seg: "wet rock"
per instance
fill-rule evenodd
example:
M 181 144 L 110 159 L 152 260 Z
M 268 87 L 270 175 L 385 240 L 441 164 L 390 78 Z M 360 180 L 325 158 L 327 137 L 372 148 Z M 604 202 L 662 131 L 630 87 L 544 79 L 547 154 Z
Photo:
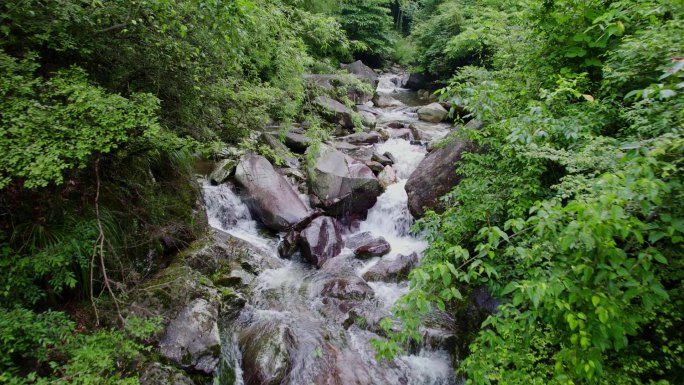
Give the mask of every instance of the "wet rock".
M 280 385 L 290 369 L 289 354 L 291 334 L 287 326 L 266 320 L 256 322 L 241 331 L 239 337 L 239 343 L 242 353 L 242 361 L 243 377 L 246 385 Z
M 244 270 L 256 275 L 265 270 L 276 269 L 283 266 L 282 260 L 273 256 L 270 251 L 229 234 L 219 231 L 215 231 L 213 237 L 223 251 L 220 253 L 226 253 L 228 259 L 231 263 L 238 262 Z M 217 258 L 214 252 L 215 248 L 210 248 L 191 257 L 198 261 L 195 268 L 199 268 L 200 263 L 212 268 L 205 269 L 205 274 L 210 275 L 219 270 L 226 264 L 226 258 L 223 257 Z M 306 223 L 307 219 L 300 223 Z
M 446 119 L 448 115 L 448 111 L 438 103 L 432 103 L 428 105 L 423 107 L 422 107 L 417 111 L 419 119 L 425 121 L 434 123 L 438 123 Z
M 343 128 L 352 129 L 355 127 L 351 117 L 352 111 L 342 103 L 326 96 L 319 96 L 314 99 L 314 104 L 320 107 L 331 122 L 341 125 Z
M 376 174 L 380 173 L 384 168 L 384 167 L 381 163 L 373 161 L 363 161 L 363 163 L 367 166 Z
M 388 95 L 384 94 L 376 93 L 372 100 L 375 106 L 380 108 L 391 107 L 399 107 L 404 105 L 402 102 Z
M 309 174 L 314 176 L 309 181 L 311 191 L 319 198 L 326 209 L 334 215 L 342 215 L 350 213 L 364 213 L 374 205 L 382 189 L 379 182 L 370 168 L 361 162 L 337 150 L 327 146 L 322 148 L 315 163 L 313 170 L 309 170 Z
M 363 104 L 358 104 L 355 106 L 358 113 L 367 113 L 371 114 L 377 118 L 381 113 L 380 111 L 375 108 L 374 107 Z
M 320 268 L 319 273 L 327 273 L 331 275 L 341 275 L 339 274 L 356 275 L 355 270 L 363 266 L 363 261 L 355 258 L 352 254 L 348 253 L 343 253 L 338 256 L 334 258 L 330 259 Z
M 217 185 L 225 182 L 235 171 L 237 165 L 237 161 L 233 159 L 223 159 L 217 163 L 209 178 L 212 184 Z
M 339 146 L 336 142 L 335 147 L 344 153 L 352 158 L 363 162 L 366 161 L 371 161 L 374 150 L 374 147 L 371 145 L 364 146 L 358 145 L 353 148 Z
M 377 131 L 380 135 L 382 139 L 382 140 L 386 140 L 390 139 L 390 137 L 386 129 L 381 129 Z
M 352 250 L 357 258 L 366 259 L 387 254 L 391 248 L 389 243 L 382 237 L 375 237 L 369 232 L 363 232 L 349 237 L 345 242 L 345 247 L 346 247 Z
M 392 167 L 388 165 L 389 166 L 385 166 L 378 176 L 379 181 L 384 188 L 386 188 L 391 185 L 398 182 L 398 178 L 395 171 Z
M 278 249 L 279 255 L 283 258 L 288 258 L 295 254 L 299 248 L 301 239 L 301 236 L 299 232 L 291 230 L 281 240 L 278 245 Z
M 421 132 L 420 131 L 416 125 L 412 124 L 408 127 L 411 131 L 412 135 L 415 140 L 422 140 Z
M 391 122 L 387 124 L 386 123 L 386 127 L 394 129 L 400 129 L 405 127 L 405 124 L 401 122 Z
M 361 117 L 362 124 L 366 127 L 370 129 L 374 129 L 376 126 L 377 122 L 377 118 L 375 114 L 369 112 L 363 111 L 358 111 L 358 112 Z
M 362 362 L 362 358 L 346 349 L 341 348 L 332 344 L 326 344 L 326 355 L 332 357 L 332 366 L 326 370 L 319 373 L 315 379 L 315 384 L 320 385 L 341 385 L 345 384 L 362 385 L 382 385 L 374 381 L 372 373 L 369 368 L 367 363 Z
M 341 67 L 346 69 L 349 73 L 354 75 L 361 80 L 371 85 L 374 89 L 378 86 L 379 80 L 378 76 L 373 69 L 367 66 L 360 60 L 349 64 L 342 64 Z
M 182 256 L 176 258 L 172 264 L 161 271 L 158 275 L 146 282 L 137 290 L 131 294 L 132 301 L 129 312 L 139 316 L 160 316 L 168 320 L 174 318 L 185 307 L 194 300 L 200 298 L 213 303 L 218 303 L 218 292 L 208 279 L 204 279 L 202 274 L 183 263 Z
M 445 347 L 454 352 L 456 359 L 466 357 L 469 353 L 469 347 L 476 335 L 481 329 L 481 325 L 487 317 L 496 312 L 498 307 L 502 303 L 497 299 L 492 297 L 484 287 L 470 288 L 465 301 L 454 307 L 447 307 L 445 312 L 433 311 L 425 318 L 425 326 L 427 330 L 422 331 L 430 338 L 425 342 L 431 343 L 438 347 Z
M 413 138 L 411 130 L 407 128 L 403 128 L 401 129 L 394 129 L 389 131 L 390 137 L 393 138 L 397 138 L 406 140 L 410 140 Z
M 360 148 L 358 145 L 351 144 L 347 142 L 342 141 L 338 141 L 333 143 L 334 148 L 341 151 L 345 152 L 346 151 L 352 151 L 356 150 Z
M 373 297 L 374 293 L 372 289 L 364 280 L 357 276 L 353 275 L 344 275 L 342 276 L 335 276 L 325 281 L 322 286 L 318 294 L 319 296 L 324 297 L 333 298 L 341 300 L 354 301 L 362 301 Z
M 378 152 L 374 152 L 372 155 L 371 160 L 379 163 L 385 166 L 391 165 L 395 163 L 393 159 L 388 156 L 387 155 L 387 151 L 386 153 L 382 155 L 377 153 Z
M 195 385 L 195 382 L 183 372 L 170 366 L 159 364 L 161 363 L 153 363 L 144 369 L 140 378 L 140 385 Z
M 438 124 L 423 122 L 414 122 L 409 125 L 409 129 L 410 129 L 414 137 L 414 139 L 423 141 L 432 142 L 436 142 L 442 139 L 449 133 L 452 128 L 449 124 Z
M 395 259 L 382 259 L 362 276 L 367 281 L 399 282 L 407 279 L 410 272 L 419 262 L 419 257 L 415 252 L 407 256 L 399 254 Z
M 378 143 L 381 139 L 379 134 L 375 132 L 366 133 L 361 131 L 360 133 L 356 133 L 352 134 L 339 138 L 342 141 L 353 144 L 361 145 Z
M 235 268 L 237 269 L 232 269 L 228 272 L 223 274 L 216 278 L 214 282 L 217 285 L 229 287 L 234 287 L 238 288 L 247 286 L 253 282 L 255 278 L 254 275 L 240 268 Z
M 409 88 L 414 90 L 418 90 L 426 88 L 428 81 L 427 76 L 423 74 L 417 73 L 411 73 L 405 85 L 406 88 Z
M 308 208 L 285 178 L 277 172 L 266 158 L 256 155 L 247 155 L 242 158 L 236 170 L 236 181 L 247 190 L 247 198 L 246 202 L 252 214 L 266 226 L 277 231 L 288 229 L 308 217 L 311 213 Z
M 301 250 L 303 255 L 310 263 L 319 268 L 329 259 L 338 255 L 342 248 L 342 243 L 341 230 L 339 224 L 334 218 L 322 216 L 315 219 L 301 232 Z
M 160 354 L 181 367 L 210 374 L 216 372 L 220 353 L 220 340 L 217 321 L 218 311 L 216 306 L 203 299 L 197 299 L 184 308 L 171 322 L 166 329 L 165 333 L 160 342 Z
M 423 216 L 426 209 L 431 209 L 441 213 L 444 209 L 438 199 L 449 191 L 460 182 L 460 177 L 456 172 L 460 159 L 465 152 L 474 151 L 473 145 L 461 140 L 454 139 L 450 141 L 443 147 L 435 149 L 426 156 L 409 178 L 405 187 L 408 197 L 409 210 L 414 217 L 419 218 Z
M 285 145 L 293 151 L 299 153 L 304 153 L 310 144 L 310 139 L 305 136 L 304 134 L 291 131 L 285 134 Z
M 433 311 L 426 315 L 424 323 L 425 325 L 420 328 L 420 333 L 422 334 L 425 345 L 433 349 L 441 349 L 449 351 L 453 351 L 458 345 L 460 340 L 470 340 L 469 335 L 467 338 L 465 335 L 459 336 L 459 326 L 455 316 L 451 311 Z

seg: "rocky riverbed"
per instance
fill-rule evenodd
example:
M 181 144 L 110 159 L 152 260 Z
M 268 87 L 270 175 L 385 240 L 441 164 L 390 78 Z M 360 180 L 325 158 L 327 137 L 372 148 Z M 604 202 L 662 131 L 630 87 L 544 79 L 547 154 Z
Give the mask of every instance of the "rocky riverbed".
M 391 315 L 391 308 L 402 294 L 408 292 L 408 274 L 420 261 L 426 242 L 410 230 L 415 218 L 423 214 L 425 207 L 439 210 L 438 197 L 458 182 L 453 170 L 463 151 L 471 150 L 466 143 L 455 141 L 433 150 L 435 144 L 455 129 L 443 106 L 402 87 L 409 76 L 398 74 L 379 75 L 358 61 L 346 69 L 377 89 L 374 97 L 355 95 L 360 103 L 352 109 L 325 95 L 315 101 L 338 126 L 337 134 L 313 151 L 303 129 L 294 127 L 286 133 L 284 143 L 273 139 L 279 133 L 266 130 L 260 139 L 285 154 L 309 154 L 315 161 L 307 164 L 295 155 L 276 168 L 265 156 L 229 151 L 226 158 L 216 164 L 212 173 L 201 180 L 205 208 L 213 233 L 182 254 L 135 302 L 141 308 L 160 308 L 169 320 L 159 344 L 164 363 L 150 366 L 143 377 L 143 383 L 201 383 L 263 385 L 368 385 L 395 384 L 446 385 L 460 382 L 453 372 L 454 321 L 444 313 L 438 327 L 424 330 L 426 343 L 391 361 L 376 361 L 371 341 L 385 337 L 379 321 Z M 354 113 L 361 115 L 365 130 L 351 130 Z M 335 75 L 311 75 L 310 80 L 326 85 Z

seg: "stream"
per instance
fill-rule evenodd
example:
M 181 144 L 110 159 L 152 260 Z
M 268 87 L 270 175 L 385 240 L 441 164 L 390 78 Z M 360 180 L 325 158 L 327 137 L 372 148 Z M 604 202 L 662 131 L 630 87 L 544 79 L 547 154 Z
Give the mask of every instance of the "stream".
M 260 250 L 268 268 L 261 271 L 245 290 L 247 303 L 235 320 L 221 325 L 222 355 L 221 384 L 228 378 L 236 384 L 333 385 L 361 384 L 448 385 L 460 383 L 455 375 L 450 354 L 442 350 L 420 347 L 391 361 L 376 361 L 371 339 L 381 339 L 377 322 L 390 314 L 390 309 L 400 296 L 408 292 L 408 282 L 364 281 L 361 276 L 382 260 L 391 261 L 402 255 L 421 254 L 428 244 L 409 230 L 414 221 L 407 207 L 406 181 L 426 154 L 425 147 L 407 139 L 393 138 L 374 145 L 378 154 L 391 153 L 395 160 L 394 167 L 398 181 L 388 186 L 368 213 L 366 219 L 345 230 L 344 238 L 363 232 L 384 237 L 392 247 L 387 255 L 366 260 L 357 259 L 349 249 L 343 249 L 340 255 L 328 261 L 319 270 L 306 262 L 298 252 L 290 259 L 279 258 L 277 247 L 281 234 L 274 235 L 253 219 L 238 190 L 230 182 L 215 186 L 203 182 L 203 194 L 210 225 L 214 228 L 241 239 Z M 416 93 L 401 88 L 402 76 L 388 74 L 381 76 L 378 92 L 386 93 L 403 102 L 405 106 L 381 108 L 377 123 L 379 128 L 391 122 L 418 123 L 438 137 L 445 135 L 450 124 L 427 124 L 418 121 L 414 106 L 426 103 L 417 99 Z M 359 294 L 346 301 L 324 294 L 331 282 Z M 278 382 L 268 382 L 276 378 L 283 379 Z M 362 289 L 368 286 L 373 290 Z

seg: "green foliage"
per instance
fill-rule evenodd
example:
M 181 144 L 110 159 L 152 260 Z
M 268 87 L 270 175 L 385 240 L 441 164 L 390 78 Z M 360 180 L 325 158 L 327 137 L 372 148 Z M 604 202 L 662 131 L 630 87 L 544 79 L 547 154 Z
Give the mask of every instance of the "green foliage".
M 51 182 L 62 183 L 62 170 L 78 167 L 86 167 L 92 153 L 109 153 L 130 139 L 131 135 L 147 136 L 148 132 L 160 130 L 156 117 L 158 100 L 149 94 L 135 94 L 129 99 L 107 93 L 102 89 L 89 84 L 83 70 L 76 68 L 60 72 L 47 81 L 33 76 L 38 67 L 32 59 L 18 61 L 0 51 L 0 69 L 3 74 L 0 85 L 2 92 L 0 104 L 0 149 L 5 155 L 0 162 L 0 189 L 5 187 L 15 178 L 22 178 L 26 188 L 43 187 Z
M 51 311 L 38 313 L 19 307 L 10 310 L 0 307 L 0 358 L 0 383 L 17 384 L 138 384 L 135 366 L 140 357 L 140 353 L 150 349 L 144 345 L 144 341 L 160 329 L 159 319 L 147 320 L 132 318 L 127 320 L 126 327 L 122 330 L 100 330 L 90 334 L 80 334 L 74 333 L 75 324 L 64 313 Z M 39 376 L 34 372 L 26 377 L 16 376 L 21 369 L 18 363 L 27 363 L 44 367 L 48 375 Z
M 517 28 L 513 21 L 520 17 L 520 10 L 524 4 L 518 6 L 499 1 L 457 1 L 449 0 L 424 2 L 422 10 L 417 15 L 413 25 L 411 37 L 417 49 L 416 61 L 418 68 L 443 78 L 451 76 L 458 67 L 468 65 L 487 65 L 495 51 L 500 48 Z
M 392 59 L 396 62 L 402 65 L 406 66 L 410 65 L 414 61 L 417 54 L 417 48 L 413 42 L 410 39 L 401 37 L 403 38 L 397 38 L 395 42 L 392 55 Z
M 339 18 L 342 26 L 347 33 L 357 57 L 373 65 L 380 64 L 391 55 L 393 19 L 389 14 L 388 0 L 346 0 L 340 4 Z
M 64 290 L 75 289 L 79 282 L 87 283 L 89 261 L 97 236 L 96 224 L 92 222 L 66 223 L 66 231 L 51 230 L 46 232 L 42 226 L 37 225 L 30 229 L 26 226 L 19 227 L 15 234 L 26 236 L 20 243 L 17 238 L 14 243 L 23 245 L 20 249 L 14 251 L 10 243 L 1 242 L 2 252 L 0 256 L 0 278 L 3 283 L 0 293 L 0 305 L 7 306 L 14 304 L 34 305 L 47 297 L 53 299 L 62 294 Z
M 379 356 L 390 357 L 419 336 L 419 326 L 433 309 L 458 311 L 474 287 L 485 287 L 503 303 L 481 326 L 459 368 L 471 384 L 675 384 L 683 382 L 682 283 L 684 276 L 681 245 L 684 240 L 684 213 L 682 207 L 684 128 L 682 81 L 682 8 L 674 2 L 621 1 L 617 2 L 531 1 L 507 39 L 495 41 L 490 60 L 477 66 L 456 68 L 452 84 L 442 91 L 442 97 L 488 124 L 480 130 L 461 130 L 461 136 L 479 145 L 482 151 L 465 155 L 457 171 L 464 179 L 443 198 L 448 209 L 442 214 L 429 213 L 419 224 L 430 242 L 421 266 L 411 273 L 411 292 L 399 301 L 395 312 L 404 325 L 402 331 L 376 343 Z M 478 3 L 473 9 L 484 15 L 507 10 L 505 1 L 495 5 Z M 450 5 L 434 6 L 435 12 L 443 11 Z M 515 14 L 517 5 L 510 5 L 508 12 Z

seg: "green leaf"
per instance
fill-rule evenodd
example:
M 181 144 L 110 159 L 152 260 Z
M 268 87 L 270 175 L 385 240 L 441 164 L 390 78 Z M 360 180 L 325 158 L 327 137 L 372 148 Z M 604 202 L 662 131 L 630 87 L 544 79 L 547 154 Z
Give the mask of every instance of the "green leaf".
M 517 282 L 513 281 L 511 282 L 510 282 L 505 286 L 501 292 L 501 295 L 507 295 L 518 289 L 520 286 Z
M 601 301 L 600 297 L 596 296 L 592 296 L 592 302 L 595 307 L 598 306 Z

